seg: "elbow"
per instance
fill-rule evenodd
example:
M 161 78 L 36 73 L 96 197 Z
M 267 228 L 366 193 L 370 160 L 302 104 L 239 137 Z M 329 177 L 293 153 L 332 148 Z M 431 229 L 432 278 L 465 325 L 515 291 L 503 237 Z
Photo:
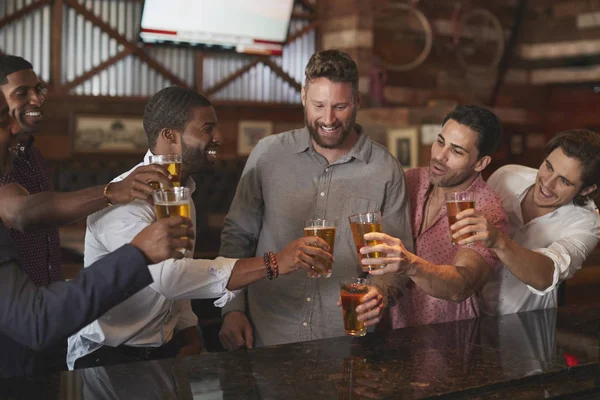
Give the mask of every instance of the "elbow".
M 451 294 L 448 300 L 449 300 L 456 303 L 460 303 L 466 300 L 470 297 L 471 297 L 472 293 L 468 293 L 463 291 L 460 292 Z
M 12 229 L 25 233 L 30 231 L 31 227 L 27 218 L 21 213 L 17 215 L 12 214 L 4 217 L 3 219 L 6 225 Z
M 533 282 L 529 283 L 529 286 L 540 292 L 544 292 L 548 290 L 552 285 L 552 279 L 548 280 L 544 279 L 537 282 Z

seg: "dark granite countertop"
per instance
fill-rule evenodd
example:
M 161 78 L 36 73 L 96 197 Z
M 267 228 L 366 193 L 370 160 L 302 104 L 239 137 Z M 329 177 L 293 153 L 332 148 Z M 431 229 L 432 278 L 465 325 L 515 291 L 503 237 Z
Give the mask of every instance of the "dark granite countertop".
M 496 318 L 486 318 L 402 329 L 381 333 L 370 333 L 364 338 L 343 337 L 225 353 L 209 353 L 189 358 L 146 362 L 81 370 L 40 377 L 0 380 L 0 394 L 13 390 L 24 398 L 79 399 L 286 399 L 410 399 L 433 398 L 456 399 L 516 399 L 572 398 L 593 399 L 600 398 L 600 304 L 524 313 Z

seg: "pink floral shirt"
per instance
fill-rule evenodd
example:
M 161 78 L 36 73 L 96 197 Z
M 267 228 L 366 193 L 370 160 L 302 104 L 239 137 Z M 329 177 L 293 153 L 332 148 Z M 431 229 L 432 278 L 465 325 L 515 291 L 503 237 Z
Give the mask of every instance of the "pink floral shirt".
M 427 192 L 430 185 L 428 174 L 428 168 L 416 168 L 406 171 L 406 180 L 411 203 L 411 218 L 416 255 L 435 264 L 442 265 L 452 264 L 454 257 L 462 246 L 453 246 L 450 241 L 449 226 L 446 207 L 442 208 L 431 226 L 419 234 Z M 427 294 L 416 286 L 413 281 L 409 280 L 401 295 L 397 300 L 397 304 L 390 308 L 392 325 L 396 328 L 474 318 L 479 316 L 478 293 L 460 303 L 435 298 Z M 507 218 L 502 207 L 502 201 L 484 181 L 480 175 L 467 190 L 476 192 L 475 203 L 477 209 L 485 214 L 488 219 L 500 230 L 508 233 L 508 225 Z M 487 248 L 481 244 L 469 246 L 484 258 L 493 270 L 500 269 L 502 265 L 493 250 Z

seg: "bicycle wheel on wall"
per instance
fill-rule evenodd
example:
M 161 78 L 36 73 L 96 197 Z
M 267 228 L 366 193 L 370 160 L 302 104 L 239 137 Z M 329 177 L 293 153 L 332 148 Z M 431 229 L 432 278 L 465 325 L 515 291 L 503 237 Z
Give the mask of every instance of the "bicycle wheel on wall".
M 485 9 L 477 8 L 468 12 L 462 17 L 460 38 L 456 50 L 456 55 L 459 62 L 463 68 L 473 72 L 485 72 L 495 69 L 499 64 L 504 52 L 505 42 L 504 30 L 498 18 L 491 12 Z
M 424 62 L 431 52 L 433 37 L 431 26 L 426 16 L 414 6 L 404 3 L 388 2 L 383 6 L 375 11 L 373 24 L 374 36 L 374 54 L 379 57 L 384 68 L 395 71 L 406 71 L 416 68 Z

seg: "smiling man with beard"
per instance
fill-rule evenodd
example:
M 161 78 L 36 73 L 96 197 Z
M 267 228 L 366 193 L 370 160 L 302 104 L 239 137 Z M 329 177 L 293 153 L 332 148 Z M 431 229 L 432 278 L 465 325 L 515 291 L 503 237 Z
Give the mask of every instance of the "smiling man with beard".
M 600 217 L 591 196 L 597 194 L 600 183 L 600 134 L 585 129 L 576 129 L 558 133 L 546 146 L 547 156 L 538 170 L 519 165 L 507 165 L 497 170 L 487 182 L 501 197 L 510 222 L 510 236 L 498 230 L 477 210 L 468 210 L 457 215 L 458 221 L 453 227 L 457 235 L 474 231 L 474 235 L 466 239 L 462 243 L 482 243 L 496 252 L 505 267 L 495 273 L 492 279 L 482 290 L 482 312 L 493 315 L 557 307 L 557 289 L 561 282 L 574 276 L 583 262 L 596 247 L 600 239 Z
M 203 298 L 218 298 L 214 305 L 221 306 L 234 297 L 231 291 L 268 277 L 272 279 L 262 257 L 240 260 L 220 257 L 214 260 L 192 259 L 193 249 L 181 260 L 170 260 L 149 266 L 154 283 L 133 296 L 69 338 L 67 364 L 70 369 L 196 354 L 201 351 L 196 317 L 191 308 L 190 299 Z M 149 150 L 140 165 L 149 162 L 149 155 L 182 155 L 181 184 L 194 192 L 195 183 L 190 174 L 216 158 L 221 137 L 215 111 L 209 100 L 192 90 L 178 87 L 168 87 L 156 93 L 147 104 L 143 121 L 149 144 Z M 156 220 L 154 208 L 146 202 L 135 201 L 128 204 L 107 208 L 88 217 L 85 241 L 84 266 L 88 267 L 131 240 L 136 234 Z M 321 247 L 327 248 L 327 243 L 314 237 L 295 239 L 272 256 L 278 261 L 278 275 L 286 275 L 300 268 L 307 269 L 316 256 L 332 258 L 320 247 L 310 247 L 307 243 L 317 241 Z M 133 169 L 112 180 L 118 182 L 126 179 Z M 191 203 L 191 220 L 195 222 L 195 205 Z
M 364 274 L 360 267 L 348 220 L 349 216 L 357 213 L 381 211 L 383 218 L 383 230 L 403 239 L 410 249 L 412 245 L 408 199 L 401 165 L 385 148 L 371 140 L 361 126 L 354 122 L 360 102 L 357 65 L 347 54 L 338 50 L 325 50 L 312 55 L 305 70 L 305 82 L 301 96 L 304 109 L 305 127 L 262 139 L 253 150 L 244 169 L 222 233 L 220 254 L 229 257 L 261 256 L 270 249 L 281 249 L 288 242 L 303 235 L 304 221 L 310 219 L 328 219 L 336 222 L 335 251 L 331 278 L 313 279 L 304 274 L 289 275 L 275 286 L 262 281 L 248 286 L 244 296 L 238 296 L 223 309 L 224 320 L 219 338 L 226 349 L 282 344 L 344 335 L 342 312 L 336 305 L 340 293 L 338 280 Z M 356 311 L 368 327 L 379 323 L 390 289 L 386 277 L 372 287 Z
M 444 193 L 468 191 L 474 193 L 476 209 L 488 218 L 499 231 L 507 232 L 507 221 L 500 199 L 482 179 L 481 173 L 491 161 L 491 155 L 499 144 L 502 130 L 499 119 L 491 112 L 481 107 L 459 105 L 445 117 L 442 130 L 433 144 L 429 168 L 413 168 L 406 173 L 412 211 L 412 223 L 416 254 L 411 253 L 401 240 L 388 235 L 372 233 L 365 235 L 366 240 L 380 240 L 384 244 L 364 248 L 361 252 L 383 251 L 387 257 L 379 259 L 363 259 L 362 263 L 367 265 L 387 264 L 386 268 L 370 272 L 374 275 L 392 274 L 399 278 L 410 278 L 403 295 L 391 310 L 392 324 L 394 328 L 467 319 L 479 316 L 479 292 L 495 271 L 503 268 L 495 253 L 481 244 L 470 246 L 452 245 Z

